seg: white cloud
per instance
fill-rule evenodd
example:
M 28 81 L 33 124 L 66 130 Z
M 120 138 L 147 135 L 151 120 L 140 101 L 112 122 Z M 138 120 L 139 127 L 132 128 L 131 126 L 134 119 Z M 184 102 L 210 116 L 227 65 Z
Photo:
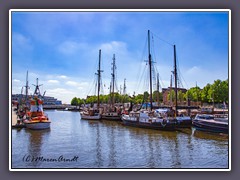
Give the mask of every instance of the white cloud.
M 63 79 L 67 79 L 68 77 L 64 75 L 59 75 L 61 76 L 57 76 L 58 78 Z
M 46 82 L 53 84 L 58 84 L 60 82 L 57 80 L 49 80 Z
M 112 54 L 113 52 L 117 52 L 119 53 L 123 51 L 124 53 L 127 49 L 126 43 L 118 41 L 110 41 L 112 42 L 101 44 L 100 46 L 100 50 L 101 48 L 103 52 L 106 53 L 110 52 Z
M 13 44 L 12 50 L 13 48 L 14 52 L 20 53 L 24 53 L 25 52 L 33 49 L 33 47 L 32 47 L 30 38 L 27 37 L 22 34 L 15 32 L 13 32 L 12 37 L 12 46 Z
M 196 66 L 193 66 L 193 67 L 187 70 L 186 72 L 187 73 L 185 74 L 194 75 L 201 72 L 201 68 Z
M 21 81 L 17 79 L 14 79 L 13 82 L 20 83 Z
M 74 81 L 68 81 L 67 80 L 66 85 L 74 86 L 78 86 L 80 84 Z
M 57 47 L 58 51 L 64 54 L 69 55 L 73 54 L 77 52 L 81 49 L 87 46 L 85 45 L 87 44 L 71 41 L 66 41 L 62 43 Z

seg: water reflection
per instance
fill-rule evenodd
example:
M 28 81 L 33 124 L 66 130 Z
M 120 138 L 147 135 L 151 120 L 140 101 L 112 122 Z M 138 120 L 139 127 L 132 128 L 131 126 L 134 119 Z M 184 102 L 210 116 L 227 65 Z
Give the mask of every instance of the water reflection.
M 34 167 L 38 167 L 41 163 L 41 161 L 35 161 L 35 157 L 36 158 L 43 156 L 42 151 L 43 146 L 44 142 L 45 141 L 46 141 L 48 136 L 50 133 L 50 129 L 40 130 L 32 130 L 26 129 L 26 132 L 29 136 L 28 150 L 28 154 L 24 157 L 28 159 L 25 159 L 27 165 L 30 165 Z
M 115 139 L 116 141 L 115 137 L 115 133 L 114 132 L 115 128 L 114 126 L 108 131 L 111 131 L 107 134 L 109 134 L 108 145 L 110 153 L 109 151 L 109 158 L 108 156 L 109 162 L 108 167 L 113 168 L 117 167 L 116 166 L 116 152 Z
M 209 140 L 215 140 L 219 141 L 220 139 L 220 141 L 224 140 L 222 141 L 228 140 L 228 136 L 227 134 L 217 133 L 208 132 L 204 131 L 200 131 L 194 128 L 193 127 L 193 131 L 192 135 L 195 137 L 206 140 L 208 139 Z
M 34 131 L 26 129 L 20 131 L 12 130 L 12 143 L 13 167 L 17 168 L 21 167 L 26 168 L 74 168 L 72 167 L 81 168 L 228 168 L 228 137 L 197 131 L 193 129 L 186 129 L 179 131 L 170 132 L 124 126 L 120 122 L 102 121 L 95 121 L 79 120 L 79 112 L 64 112 L 52 111 L 48 113 L 52 121 L 52 125 L 50 130 L 38 131 Z M 36 157 L 41 156 L 53 158 L 63 155 L 69 157 L 77 155 L 80 159 L 76 162 L 66 163 L 60 163 L 54 162 L 48 163 L 44 163 L 40 161 L 32 162 L 23 162 L 22 158 L 25 154 Z
M 96 128 L 96 166 L 98 167 L 102 167 L 103 165 L 102 151 L 102 147 L 101 143 L 102 143 L 101 135 L 99 127 L 99 123 L 97 123 L 95 124 Z

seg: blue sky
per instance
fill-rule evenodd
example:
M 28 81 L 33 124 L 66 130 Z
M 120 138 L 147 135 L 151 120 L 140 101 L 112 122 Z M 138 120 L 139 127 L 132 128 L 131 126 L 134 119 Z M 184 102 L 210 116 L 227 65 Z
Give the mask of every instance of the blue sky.
M 94 94 L 94 81 L 97 68 L 99 49 L 102 49 L 102 81 L 104 85 L 104 95 L 109 92 L 108 88 L 111 80 L 111 64 L 114 53 L 116 57 L 118 91 L 122 85 L 126 77 L 127 93 L 132 96 L 133 92 L 140 93 L 148 89 L 144 79 L 146 71 L 147 50 L 146 45 L 147 31 L 151 30 L 151 44 L 154 49 L 152 53 L 155 62 L 154 65 L 160 76 L 161 87 L 168 87 L 170 83 L 170 78 L 173 67 L 173 44 L 176 44 L 178 65 L 183 86 L 188 89 L 196 85 L 203 87 L 208 83 L 213 83 L 215 79 L 226 80 L 228 76 L 228 12 L 162 12 L 157 12 L 12 12 L 11 36 L 12 38 L 12 93 L 20 93 L 22 87 L 25 83 L 27 69 L 29 72 L 30 94 L 34 91 L 35 80 L 39 77 L 39 83 L 42 84 L 41 90 L 46 91 L 46 95 L 55 97 L 63 101 L 63 103 L 69 103 L 74 96 L 84 98 L 88 95 Z

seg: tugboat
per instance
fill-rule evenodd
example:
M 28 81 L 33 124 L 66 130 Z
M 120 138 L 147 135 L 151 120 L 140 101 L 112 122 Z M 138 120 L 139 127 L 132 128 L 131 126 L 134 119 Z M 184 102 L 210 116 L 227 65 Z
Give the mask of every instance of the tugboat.
M 26 128 L 31 129 L 36 129 L 34 130 L 42 129 L 46 129 L 50 128 L 50 124 L 51 122 L 46 114 L 44 113 L 42 103 L 43 105 L 43 100 L 39 97 L 42 97 L 40 93 L 38 82 L 38 78 L 37 77 L 37 82 L 35 90 L 33 97 L 30 101 L 30 110 L 26 115 L 26 119 L 23 121 L 26 126 Z

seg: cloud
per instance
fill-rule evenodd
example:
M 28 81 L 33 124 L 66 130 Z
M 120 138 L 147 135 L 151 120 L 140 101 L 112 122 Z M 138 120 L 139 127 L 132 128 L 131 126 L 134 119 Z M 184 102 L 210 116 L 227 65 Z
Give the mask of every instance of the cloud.
M 53 84 L 58 84 L 60 82 L 57 80 L 49 80 L 46 82 Z
M 86 46 L 86 44 L 72 41 L 66 41 L 62 43 L 57 47 L 57 48 L 60 53 L 67 55 L 71 55 L 77 52 L 81 49 L 85 48 Z
M 13 32 L 12 35 L 12 48 L 13 52 L 18 53 L 18 54 L 21 53 L 21 54 L 25 52 L 26 51 L 31 51 L 33 48 L 33 46 L 32 46 L 30 38 L 27 38 L 29 37 L 23 35 L 23 34 L 15 32 Z
M 14 79 L 13 82 L 20 83 L 21 81 L 17 79 Z
M 201 72 L 201 68 L 196 66 L 193 66 L 193 67 L 187 70 L 186 73 L 186 74 L 193 75 L 197 74 Z
M 56 88 L 54 89 L 50 89 L 46 92 L 49 94 L 54 95 L 52 96 L 59 95 L 69 94 L 73 94 L 75 93 L 67 89 L 63 88 Z
M 67 80 L 66 85 L 74 86 L 78 86 L 80 84 L 74 81 L 68 81 Z
M 61 76 L 57 76 L 58 78 L 63 79 L 67 79 L 68 77 L 64 75 L 59 75 Z
M 100 49 L 102 49 L 102 51 L 106 53 L 110 52 L 111 53 L 116 52 L 120 53 L 118 52 L 125 51 L 123 52 L 127 51 L 127 48 L 126 43 L 118 41 L 112 41 L 108 43 L 104 43 L 100 45 Z

